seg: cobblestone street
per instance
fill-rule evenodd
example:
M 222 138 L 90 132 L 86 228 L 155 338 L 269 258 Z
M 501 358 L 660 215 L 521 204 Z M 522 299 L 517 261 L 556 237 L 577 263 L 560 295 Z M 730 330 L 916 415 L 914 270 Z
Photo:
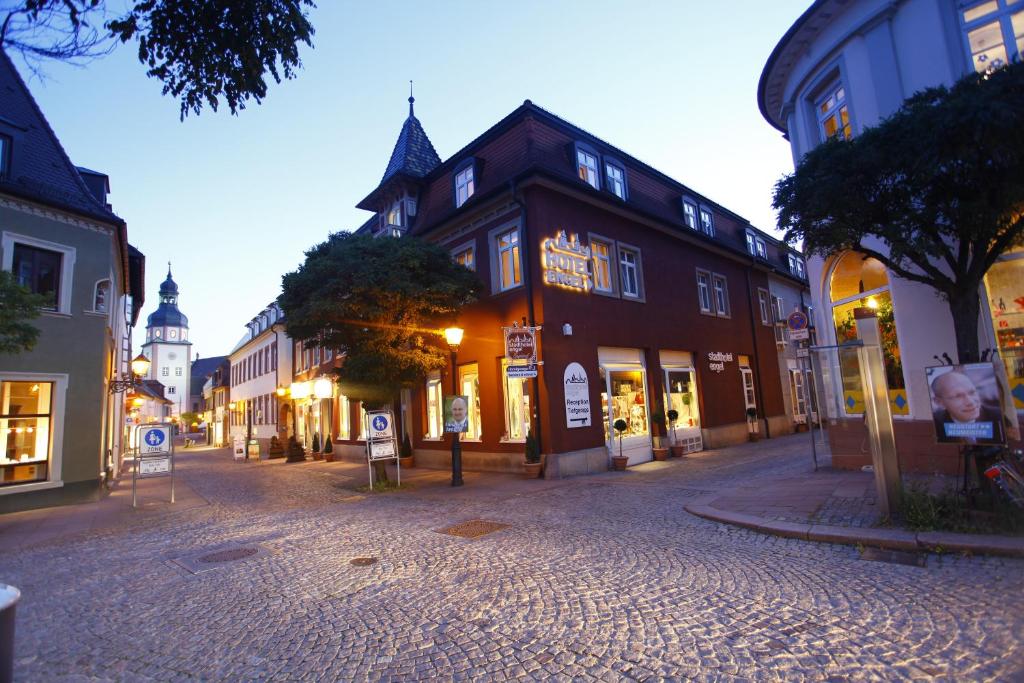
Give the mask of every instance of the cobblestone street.
M 459 680 L 852 679 L 1020 680 L 1024 673 L 1024 560 L 929 554 L 924 568 L 861 559 L 856 548 L 772 537 L 703 520 L 685 512 L 682 505 L 730 487 L 733 480 L 759 472 L 790 476 L 810 468 L 797 436 L 609 473 L 557 481 L 528 481 L 503 476 L 469 474 L 463 490 L 442 486 L 443 474 L 414 470 L 413 489 L 387 494 L 359 494 L 366 467 L 344 463 L 233 463 L 227 450 L 187 451 L 179 459 L 180 481 L 201 503 L 137 511 L 103 528 L 11 544 L 1 529 L 0 580 L 21 588 L 15 665 L 17 680 L 405 680 L 434 678 Z M 437 530 L 477 518 L 510 526 L 477 538 L 460 538 Z M 258 551 L 233 562 L 203 562 L 203 555 L 243 547 Z M 353 565 L 359 557 L 378 558 L 372 565 Z

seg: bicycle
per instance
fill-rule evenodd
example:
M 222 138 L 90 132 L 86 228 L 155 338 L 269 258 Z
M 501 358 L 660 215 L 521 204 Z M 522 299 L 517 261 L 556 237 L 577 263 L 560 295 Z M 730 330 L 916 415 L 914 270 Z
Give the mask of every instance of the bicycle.
M 1024 508 L 1024 477 L 1018 467 L 1024 463 L 1024 455 L 1020 450 L 1012 451 L 1007 450 L 1005 459 L 995 462 L 984 471 L 985 476 L 1014 504 L 1019 507 Z

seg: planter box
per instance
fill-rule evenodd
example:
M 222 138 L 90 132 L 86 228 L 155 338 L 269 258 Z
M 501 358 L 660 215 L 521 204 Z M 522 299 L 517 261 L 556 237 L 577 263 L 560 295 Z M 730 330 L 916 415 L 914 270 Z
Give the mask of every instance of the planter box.
M 653 451 L 654 460 L 659 461 L 667 461 L 669 454 L 669 448 L 654 448 Z
M 612 462 L 614 471 L 625 471 L 627 467 L 628 463 L 628 456 L 612 456 Z
M 400 457 L 399 460 L 400 467 L 403 469 L 412 468 L 414 467 L 414 456 L 410 456 L 406 457 Z
M 539 478 L 541 470 L 542 463 L 538 462 L 534 463 L 526 462 L 524 464 L 524 470 L 525 478 L 530 479 L 534 479 Z
M 685 446 L 674 445 L 670 447 L 671 457 L 676 458 L 682 458 L 685 454 Z

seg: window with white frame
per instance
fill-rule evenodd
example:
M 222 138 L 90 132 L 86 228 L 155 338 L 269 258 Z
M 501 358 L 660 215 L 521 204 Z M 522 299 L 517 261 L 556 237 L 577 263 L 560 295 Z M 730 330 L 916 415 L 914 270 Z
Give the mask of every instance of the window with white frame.
M 169 376 L 169 367 L 165 366 L 161 368 L 161 376 L 165 377 Z
M 788 259 L 791 273 L 801 278 L 805 276 L 804 264 L 802 258 L 793 254 L 789 254 Z
M 639 250 L 633 248 L 620 245 L 618 249 L 619 255 L 619 264 L 620 284 L 621 292 L 624 297 L 640 298 L 642 294 L 642 277 Z
M 624 168 L 613 162 L 606 161 L 605 166 L 606 187 L 612 193 L 624 200 L 626 199 L 626 181 Z
M 845 95 L 845 87 L 840 83 L 834 83 L 825 90 L 823 94 L 819 96 L 815 103 L 815 108 L 820 130 L 825 140 L 836 136 L 845 139 L 850 139 L 852 135 L 849 113 Z
M 710 236 L 714 236 L 715 232 L 714 227 L 714 221 L 712 212 L 708 209 L 701 207 L 700 210 L 700 218 L 701 228 L 704 233 Z
M 716 312 L 720 316 L 726 317 L 730 315 L 730 311 L 726 277 L 721 275 L 715 274 L 712 276 L 713 294 Z
M 683 199 L 683 211 L 685 224 L 690 228 L 696 230 L 698 229 L 697 206 L 694 202 Z
M 463 440 L 480 440 L 482 435 L 480 388 L 478 365 L 475 363 L 459 366 L 459 377 L 460 395 L 468 397 L 468 429 L 463 435 Z
M 580 148 L 576 148 L 578 173 L 580 178 L 596 189 L 600 189 L 598 162 L 597 155 Z
M 752 232 L 747 231 L 745 235 L 747 251 L 752 255 L 756 255 L 755 238 Z
M 175 376 L 181 377 L 183 373 L 183 369 L 181 367 L 177 367 L 176 369 L 175 367 Z
M 711 291 L 711 276 L 707 271 L 697 270 L 697 280 L 698 300 L 701 313 L 712 314 Z
M 772 318 L 769 301 L 769 295 L 767 291 L 763 289 L 758 289 L 758 299 L 760 318 L 763 325 L 772 325 Z
M 593 263 L 593 277 L 594 291 L 608 293 L 614 292 L 611 261 L 612 243 L 591 237 L 590 242 L 590 247 Z
M 94 312 L 103 313 L 109 312 L 110 280 L 102 280 L 96 283 L 94 292 L 93 309 Z
M 42 381 L 16 381 L 2 380 L 0 384 L 0 487 L 45 481 L 50 477 L 51 449 L 51 422 L 54 412 L 53 405 L 54 383 Z
M 960 17 L 967 49 L 973 69 L 979 73 L 1000 67 L 1014 60 L 1019 59 L 1024 51 L 1024 5 L 1018 0 L 986 0 L 981 2 L 964 3 L 960 11 Z
M 476 271 L 475 248 L 472 244 L 457 248 L 453 253 L 453 260 L 463 266 L 472 271 Z
M 518 228 L 513 228 L 497 235 L 496 240 L 498 275 L 498 291 L 506 291 L 521 285 L 522 279 L 520 256 L 519 235 Z
M 62 254 L 59 252 L 22 243 L 14 243 L 13 248 L 11 271 L 18 284 L 33 293 L 43 297 L 43 308 L 56 311 L 59 306 L 59 296 L 61 285 L 61 269 Z
M 168 386 L 167 389 L 167 394 L 171 395 L 176 394 L 176 387 L 174 386 Z
M 388 225 L 402 227 L 402 215 L 401 202 L 396 200 L 388 211 L 386 220 Z
M 501 358 L 501 376 L 503 380 L 505 419 L 505 434 L 503 440 L 517 442 L 525 440 L 530 428 L 531 401 L 530 392 L 531 381 L 523 378 L 508 378 L 507 373 L 508 362 Z
M 753 375 L 752 371 L 749 366 L 749 360 L 746 365 L 740 365 L 741 378 L 745 405 L 745 409 L 756 408 L 756 398 Z
M 443 393 L 439 373 L 435 373 L 427 380 L 425 394 L 426 402 L 425 439 L 441 439 L 443 434 Z
M 764 239 L 760 237 L 755 237 L 756 255 L 760 258 L 767 259 L 767 252 L 766 243 Z
M 473 165 L 469 165 L 457 173 L 455 177 L 455 197 L 456 207 L 460 207 L 473 195 L 475 190 L 474 183 L 474 169 Z
M 797 369 L 789 369 L 794 421 L 800 423 L 806 422 L 807 407 L 804 377 L 802 372 Z
M 780 297 L 773 295 L 771 296 L 773 315 L 774 313 L 775 324 L 774 328 L 776 345 L 785 345 L 788 341 L 787 325 L 785 323 L 787 316 L 783 299 Z

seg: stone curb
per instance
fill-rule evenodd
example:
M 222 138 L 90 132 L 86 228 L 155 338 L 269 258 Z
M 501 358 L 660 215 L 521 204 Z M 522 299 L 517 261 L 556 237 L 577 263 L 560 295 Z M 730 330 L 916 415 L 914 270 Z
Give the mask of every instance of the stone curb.
M 1013 537 L 990 535 L 976 535 L 946 532 L 914 532 L 896 529 L 856 528 L 770 520 L 762 517 L 718 509 L 706 504 L 692 503 L 684 506 L 685 510 L 693 515 L 714 521 L 751 529 L 767 534 L 810 541 L 869 546 L 906 551 L 931 551 L 1024 557 L 1024 537 Z

